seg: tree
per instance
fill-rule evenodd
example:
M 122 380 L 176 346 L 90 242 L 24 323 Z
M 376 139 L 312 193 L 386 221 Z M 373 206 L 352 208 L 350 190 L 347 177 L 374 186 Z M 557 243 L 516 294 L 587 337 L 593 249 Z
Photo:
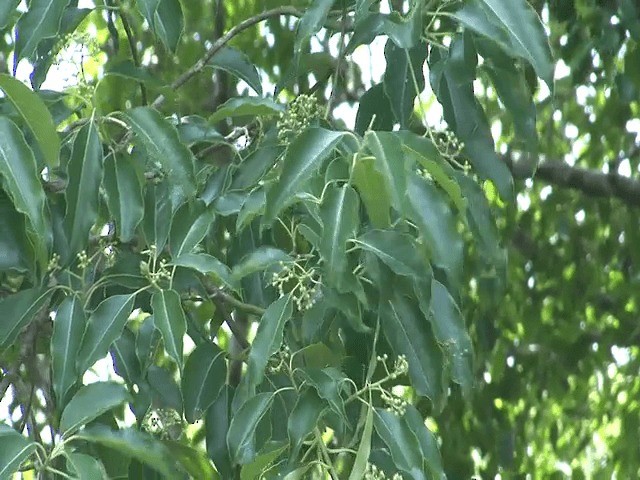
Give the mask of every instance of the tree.
M 530 474 L 531 478 L 638 476 L 637 360 L 636 237 L 640 185 L 629 172 L 637 172 L 640 11 L 632 0 L 605 1 L 445 0 L 376 1 L 372 0 L 255 1 L 101 0 L 85 5 L 73 0 L 31 0 L 26 8 L 11 0 L 0 5 L 1 105 L 0 117 L 0 396 L 9 413 L 0 426 L 0 478 L 21 470 L 47 478 L 431 478 Z M 362 52 L 379 42 L 371 61 L 387 66 L 379 79 L 366 72 Z M 52 83 L 57 67 L 76 70 L 64 87 Z M 30 69 L 30 86 L 15 78 Z M 340 112 L 356 107 L 354 123 Z

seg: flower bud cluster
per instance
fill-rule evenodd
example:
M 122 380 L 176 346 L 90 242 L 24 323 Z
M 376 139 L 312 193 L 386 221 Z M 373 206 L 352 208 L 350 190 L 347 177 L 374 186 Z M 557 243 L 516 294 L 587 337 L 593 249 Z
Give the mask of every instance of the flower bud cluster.
M 90 264 L 90 259 L 86 251 L 82 250 L 81 252 L 77 253 L 76 258 L 77 256 L 78 264 L 79 268 L 83 270 L 87 268 Z
M 291 357 L 291 353 L 290 349 L 288 345 L 285 344 L 269 359 L 269 363 L 267 367 L 268 372 L 272 374 L 279 373 L 283 372 L 288 364 Z
M 56 253 L 53 253 L 48 263 L 47 268 L 47 272 L 51 273 L 59 269 L 60 267 L 60 255 Z
M 172 409 L 155 409 L 153 410 L 149 410 L 145 416 L 142 423 L 142 429 L 147 432 L 162 439 L 175 439 L 179 438 L 183 430 L 183 422 L 178 412 Z
M 436 146 L 443 157 L 448 158 L 454 158 L 460 154 L 464 148 L 464 143 L 459 140 L 456 136 L 454 132 L 450 130 L 445 130 L 442 136 L 438 136 L 436 142 Z
M 386 363 L 388 359 L 388 354 L 384 354 L 381 356 L 377 356 L 376 359 L 379 362 L 383 363 L 384 367 L 387 371 L 387 375 L 389 379 L 395 379 L 407 373 L 409 365 L 405 355 L 400 355 L 396 357 L 393 368 L 390 372 L 387 368 Z
M 405 413 L 408 402 L 402 398 L 392 393 L 385 390 L 381 390 L 381 398 L 383 402 L 387 405 L 386 410 L 396 415 L 402 417 Z
M 298 311 L 305 311 L 312 307 L 318 292 L 317 286 L 319 282 L 315 278 L 315 271 L 313 268 L 307 269 L 297 261 L 286 263 L 282 261 L 278 264 L 282 267 L 280 271 L 274 274 L 270 284 L 278 290 L 279 297 L 283 297 L 286 293 L 290 293 L 296 305 Z
M 297 97 L 289 106 L 288 110 L 281 114 L 277 123 L 278 133 L 278 139 L 284 143 L 289 143 L 291 139 L 308 127 L 316 120 L 321 117 L 322 112 L 316 96 L 303 94 Z
M 373 464 L 367 462 L 367 465 L 363 479 L 367 480 L 387 480 L 388 478 L 384 471 Z M 389 480 L 403 480 L 402 474 L 396 473 Z

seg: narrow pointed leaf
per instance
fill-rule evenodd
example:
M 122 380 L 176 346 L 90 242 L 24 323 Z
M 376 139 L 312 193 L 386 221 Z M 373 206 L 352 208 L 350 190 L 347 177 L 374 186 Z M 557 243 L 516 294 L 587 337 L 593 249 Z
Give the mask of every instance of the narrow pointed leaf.
M 260 384 L 264 377 L 264 372 L 269 359 L 280 347 L 282 343 L 284 326 L 291 317 L 293 312 L 293 299 L 288 295 L 279 299 L 271 304 L 261 318 L 258 327 L 255 339 L 252 344 L 247 363 L 247 370 L 246 374 L 248 383 L 254 387 Z
M 205 419 L 206 443 L 206 449 L 209 456 L 213 461 L 217 469 L 224 478 L 232 478 L 232 472 L 233 468 L 226 439 L 230 421 L 230 410 L 231 400 L 233 396 L 233 388 L 227 384 L 222 387 L 218 397 L 207 411 Z
M 142 378 L 142 374 L 139 360 L 136 354 L 136 337 L 132 330 L 125 327 L 121 335 L 111 346 L 110 351 L 113 361 L 115 373 L 121 377 L 128 385 L 139 384 Z
M 125 120 L 131 127 L 135 134 L 134 143 L 145 151 L 147 158 L 160 163 L 165 174 L 170 178 L 175 186 L 175 192 L 172 192 L 172 206 L 174 210 L 187 199 L 195 196 L 195 179 L 193 155 L 187 147 L 180 142 L 177 131 L 174 126 L 160 116 L 156 110 L 148 107 L 138 107 L 123 113 Z
M 60 421 L 60 430 L 64 436 L 69 437 L 82 426 L 106 412 L 124 403 L 130 399 L 128 391 L 123 385 L 112 382 L 97 382 L 83 387 L 73 396 L 63 411 Z
M 151 302 L 153 311 L 155 324 L 162 335 L 166 351 L 176 362 L 178 366 L 182 369 L 183 361 L 183 338 L 186 332 L 186 318 L 181 303 L 179 294 L 173 290 L 163 290 L 153 294 Z
M 89 455 L 80 453 L 66 453 L 67 467 L 71 472 L 75 472 L 76 477 L 80 480 L 91 480 L 104 479 L 108 478 L 107 474 L 103 465 L 100 460 L 96 459 Z
M 81 375 L 98 360 L 106 355 L 111 344 L 120 336 L 130 314 L 133 308 L 135 294 L 129 295 L 114 295 L 101 302 L 89 317 L 81 348 L 77 358 L 78 375 Z
M 416 408 L 412 405 L 407 405 L 405 415 L 403 419 L 409 430 L 417 437 L 419 446 L 426 466 L 432 478 L 442 480 L 446 478 L 443 467 L 441 455 L 438 446 L 438 441 L 434 434 L 425 426 L 424 419 Z
M 184 27 L 184 17 L 181 4 L 179 0 L 160 0 L 159 4 L 155 12 L 153 26 L 155 34 L 170 51 L 175 52 L 178 46 Z
M 227 442 L 231 458 L 233 463 L 242 465 L 250 462 L 256 457 L 255 444 L 255 437 L 258 424 L 267 412 L 274 398 L 274 393 L 260 393 L 248 399 L 238 410 L 232 418 L 227 436 Z
M 192 269 L 204 274 L 210 275 L 219 284 L 232 288 L 233 284 L 229 267 L 213 256 L 205 253 L 184 253 L 170 263 L 174 265 Z
M 225 71 L 246 82 L 258 95 L 262 95 L 262 87 L 260 77 L 255 66 L 243 52 L 231 47 L 224 47 L 217 52 L 208 64 L 214 67 Z
M 30 457 L 35 451 L 37 447 L 36 443 L 29 440 L 10 427 L 4 424 L 0 424 L 0 478 L 7 479 L 13 478 L 13 474 L 18 471 L 22 463 Z
M 373 406 L 368 405 L 364 427 L 360 439 L 360 443 L 349 478 L 349 480 L 358 480 L 364 477 L 369 459 L 371 448 L 371 443 L 373 428 Z
M 65 226 L 69 240 L 71 252 L 80 252 L 87 245 L 90 229 L 94 224 L 98 214 L 99 190 L 102 179 L 102 167 L 103 159 L 102 148 L 95 123 L 91 121 L 83 126 L 77 133 L 74 142 L 70 161 L 67 166 L 68 177 L 69 181 L 65 193 L 66 203 Z
M 14 294 L 5 297 L 0 300 L 0 317 L 3 319 L 0 322 L 0 351 L 15 341 L 22 329 L 28 325 L 47 303 L 52 291 L 41 288 L 33 288 L 20 291 Z
M 168 181 L 165 180 L 159 184 L 149 185 L 147 187 L 144 204 L 145 209 L 142 226 L 142 229 L 147 243 L 155 245 L 158 251 L 162 251 L 168 238 L 171 224 L 169 220 L 172 216 L 172 203 Z
M 16 13 L 16 9 L 21 0 L 6 0 L 0 4 L 0 30 L 3 30 L 10 26 L 9 23 L 11 21 L 11 17 Z
M 119 238 L 124 242 L 130 241 L 135 234 L 135 229 L 142 220 L 144 215 L 144 203 L 141 184 L 136 170 L 130 158 L 118 155 L 109 155 L 105 161 L 104 184 L 109 209 L 115 220 Z
M 289 146 L 284 159 L 281 173 L 277 182 L 271 184 L 267 192 L 265 214 L 263 221 L 265 225 L 270 225 L 280 213 L 292 200 L 306 182 L 317 170 L 322 162 L 327 158 L 338 143 L 343 137 L 345 133 L 316 128 L 310 128 L 295 138 Z
M 300 447 L 306 436 L 310 434 L 317 425 L 324 409 L 327 408 L 327 404 L 318 394 L 315 388 L 306 388 L 298 397 L 297 401 L 287 420 L 287 427 L 290 441 L 292 448 L 291 461 L 295 460 L 299 451 Z
M 232 98 L 220 106 L 213 115 L 209 116 L 209 123 L 215 123 L 227 118 L 246 116 L 262 116 L 277 115 L 284 111 L 284 107 L 271 99 L 259 97 L 239 97 L 237 98 Z
M 343 392 L 346 379 L 340 371 L 331 367 L 322 369 L 314 368 L 305 368 L 302 372 L 306 381 L 315 388 L 319 396 L 327 401 L 332 410 L 336 413 L 341 416 L 343 421 L 348 423 L 345 408 L 344 401 L 341 394 Z
M 238 282 L 243 278 L 253 273 L 263 271 L 270 267 L 278 264 L 281 262 L 291 262 L 292 258 L 282 250 L 272 247 L 265 246 L 255 250 L 243 258 L 241 262 L 233 267 L 232 272 L 232 278 L 234 282 Z
M 217 471 L 212 466 L 211 461 L 207 458 L 206 454 L 196 447 L 193 447 L 180 441 L 172 440 L 163 440 L 163 444 L 169 449 L 173 458 L 177 460 L 182 468 L 189 474 L 190 478 L 196 479 L 219 480 L 221 478 Z
M 35 269 L 32 247 L 29 242 L 26 230 L 26 217 L 15 209 L 13 204 L 8 196 L 4 191 L 0 189 L 0 271 L 4 271 L 14 269 L 18 271 L 34 271 Z
M 191 253 L 206 235 L 214 218 L 212 210 L 207 208 L 202 201 L 184 204 L 175 214 L 171 227 L 169 245 L 172 256 L 177 257 L 182 255 Z
M 51 360 L 53 389 L 59 405 L 65 405 L 65 395 L 78 378 L 76 367 L 76 359 L 81 346 L 87 320 L 80 298 L 76 295 L 70 295 L 64 299 L 58 307 L 53 325 L 53 330 L 51 342 Z
M 28 11 L 24 13 L 17 23 L 16 27 L 17 31 L 17 36 L 15 48 L 15 53 L 17 60 L 16 65 L 21 58 L 31 58 L 41 40 L 55 36 L 58 32 L 63 14 L 66 7 L 69 3 L 69 0 L 31 0 Z
M 384 94 L 384 85 L 381 83 L 375 85 L 364 93 L 359 100 L 359 105 L 355 121 L 355 132 L 363 136 L 368 129 L 376 131 L 391 131 L 394 123 L 394 115 L 389 102 L 389 98 Z
M 374 132 L 370 131 L 365 134 L 365 143 L 375 158 L 374 167 L 382 176 L 386 185 L 386 190 L 390 196 L 394 208 L 399 212 L 403 212 L 403 207 L 405 203 L 405 197 L 407 186 L 407 171 L 406 162 L 402 148 L 402 144 L 396 135 L 390 132 Z
M 185 363 L 182 380 L 182 389 L 184 400 L 185 417 L 189 423 L 193 423 L 203 417 L 207 410 L 217 399 L 223 386 L 225 385 L 227 372 L 225 354 L 217 345 L 207 342 L 203 342 L 190 354 Z
M 327 280 L 330 284 L 338 287 L 342 284 L 348 265 L 346 252 L 347 248 L 347 241 L 355 236 L 359 223 L 359 197 L 355 190 L 348 185 L 340 186 L 330 185 L 326 190 L 320 212 L 325 231 L 322 236 L 319 249 L 325 263 L 325 273 Z
M 390 217 L 391 199 L 385 185 L 385 178 L 374 166 L 375 159 L 371 157 L 364 157 L 357 160 L 353 168 L 353 183 L 358 191 L 372 225 L 376 228 L 387 228 L 390 224 Z
M 371 230 L 358 238 L 357 243 L 361 248 L 372 253 L 377 257 L 397 274 L 418 279 L 422 278 L 426 269 L 426 264 L 420 260 L 420 253 L 414 239 L 410 235 L 401 233 L 394 230 Z
M 18 80 L 8 75 L 0 74 L 0 86 L 13 106 L 20 115 L 33 134 L 44 157 L 49 167 L 56 167 L 59 163 L 59 157 L 60 141 L 58 137 L 53 119 L 49 111 L 39 96 Z

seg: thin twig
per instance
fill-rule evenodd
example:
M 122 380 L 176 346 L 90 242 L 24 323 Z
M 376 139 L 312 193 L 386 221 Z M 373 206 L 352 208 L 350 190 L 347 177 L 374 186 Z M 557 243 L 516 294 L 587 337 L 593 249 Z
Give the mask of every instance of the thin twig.
M 139 68 L 141 65 L 136 46 L 136 42 L 129 22 L 125 12 L 121 9 L 119 13 L 125 32 L 129 45 L 133 63 L 136 68 Z M 142 105 L 147 105 L 147 96 L 146 87 L 142 81 L 139 82 Z

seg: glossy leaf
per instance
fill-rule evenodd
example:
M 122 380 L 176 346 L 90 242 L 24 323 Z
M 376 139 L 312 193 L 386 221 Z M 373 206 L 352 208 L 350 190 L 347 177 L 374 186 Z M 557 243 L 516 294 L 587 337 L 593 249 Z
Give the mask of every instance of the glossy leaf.
M 133 458 L 153 468 L 169 478 L 178 478 L 179 473 L 175 467 L 170 451 L 159 441 L 147 434 L 131 428 L 122 430 L 112 430 L 102 425 L 96 425 L 87 428 L 75 435 L 74 439 L 93 443 L 120 452 L 128 457 Z
M 19 271 L 34 271 L 34 261 L 32 247 L 29 243 L 26 231 L 26 217 L 15 209 L 8 195 L 2 190 L 0 190 L 0 271 L 4 271 L 12 269 Z
M 193 423 L 201 418 L 218 397 L 226 381 L 227 372 L 225 354 L 217 345 L 207 342 L 203 342 L 195 348 L 186 360 L 182 378 L 182 389 L 184 400 L 185 417 L 189 423 Z
M 53 119 L 49 111 L 39 96 L 18 80 L 8 75 L 0 74 L 0 87 L 13 106 L 20 115 L 33 134 L 44 157 L 49 167 L 56 167 L 59 163 L 59 157 L 60 143 Z
M 171 224 L 169 220 L 172 216 L 172 212 L 173 208 L 170 189 L 168 182 L 164 181 L 156 185 L 148 185 L 144 201 L 145 209 L 142 225 L 146 243 L 155 245 L 158 251 L 162 251 L 168 238 Z
M 112 382 L 96 382 L 82 387 L 71 399 L 63 411 L 60 421 L 60 430 L 64 436 L 69 437 L 81 427 L 106 412 L 128 401 L 130 397 L 128 392 L 123 385 Z
M 205 206 L 203 202 L 199 201 L 183 205 L 177 212 L 172 223 L 170 232 L 169 245 L 172 256 L 176 257 L 193 252 L 193 251 L 206 235 L 212 222 L 214 217 L 212 211 Z
M 184 17 L 181 4 L 179 0 L 160 0 L 157 8 L 155 12 L 153 26 L 155 34 L 170 51 L 175 52 L 178 46 L 184 27 Z
M 213 256 L 205 253 L 186 253 L 172 260 L 171 264 L 192 269 L 204 274 L 212 276 L 216 282 L 225 286 L 232 287 L 233 283 L 231 276 L 231 271 L 229 267 Z
M 285 207 L 289 205 L 301 188 L 312 176 L 318 169 L 320 165 L 331 153 L 338 143 L 343 137 L 345 133 L 316 128 L 310 128 L 296 137 L 289 146 L 283 160 L 282 171 L 277 182 L 271 184 L 267 192 L 265 214 L 262 221 L 266 225 L 270 225 Z
M 75 453 L 66 453 L 67 469 L 75 473 L 75 476 L 80 480 L 92 480 L 107 479 L 108 477 L 103 465 L 100 461 L 86 454 L 73 452 Z
M 17 60 L 15 66 L 21 58 L 32 58 L 39 43 L 44 39 L 54 37 L 58 32 L 63 13 L 70 0 L 31 0 L 28 11 L 23 14 L 16 24 L 17 36 L 15 48 L 15 53 Z
M 437 407 L 443 398 L 444 390 L 443 368 L 444 364 L 442 353 L 432 334 L 428 321 L 423 316 L 416 305 L 398 291 L 394 291 L 392 297 L 382 301 L 380 309 L 380 323 L 384 334 L 396 355 L 405 354 L 409 365 L 409 376 L 416 391 L 420 395 L 430 398 Z
M 417 279 L 421 279 L 424 274 L 426 267 L 425 263 L 420 260 L 420 253 L 416 244 L 411 236 L 392 230 L 372 230 L 357 238 L 357 245 L 363 249 L 372 253 L 390 268 L 395 274 L 411 277 Z
M 262 87 L 260 77 L 255 66 L 243 52 L 231 47 L 224 47 L 217 52 L 208 63 L 215 68 L 221 69 L 229 73 L 246 82 L 258 95 L 262 95 Z
M 155 325 L 161 333 L 167 353 L 174 359 L 178 366 L 182 369 L 183 361 L 183 338 L 186 332 L 186 318 L 181 303 L 179 294 L 174 290 L 161 290 L 153 294 L 151 302 L 154 316 Z
M 510 55 L 520 57 L 528 61 L 534 68 L 539 77 L 553 90 L 553 80 L 554 64 L 546 33 L 538 15 L 532 6 L 525 0 L 472 0 L 465 3 L 463 8 L 455 13 L 455 17 L 466 26 L 498 43 Z
M 0 30 L 3 30 L 8 27 L 12 16 L 15 15 L 16 8 L 20 2 L 20 0 L 7 0 L 0 5 Z
M 232 478 L 232 464 L 226 439 L 230 421 L 230 411 L 231 399 L 233 395 L 233 388 L 228 385 L 223 385 L 218 397 L 209 408 L 206 414 L 205 420 L 206 442 L 206 449 L 209 456 L 214 462 L 217 469 L 224 478 Z
M 360 97 L 359 106 L 356 117 L 354 131 L 363 136 L 367 129 L 377 131 L 389 131 L 393 129 L 394 117 L 389 100 L 384 91 L 383 83 L 375 85 L 368 90 Z
M 25 327 L 33 320 L 35 316 L 41 313 L 41 309 L 45 306 L 52 291 L 41 288 L 33 288 L 23 290 L 0 299 L 0 314 L 4 320 L 0 324 L 0 351 L 15 341 L 21 331 Z
M 325 263 L 325 275 L 329 284 L 339 287 L 342 283 L 348 266 L 347 259 L 347 241 L 355 236 L 359 223 L 359 198 L 355 190 L 348 185 L 341 186 L 329 185 L 325 191 L 323 202 L 320 209 L 321 218 L 325 229 L 322 236 L 319 249 Z
M 390 39 L 385 46 L 385 55 L 387 66 L 383 79 L 384 91 L 388 99 L 396 120 L 405 129 L 413 111 L 415 97 L 424 89 L 424 77 L 422 69 L 427 53 L 426 44 L 420 43 L 408 50 L 397 47 Z
M 246 377 L 250 385 L 255 387 L 261 383 L 264 377 L 264 372 L 270 357 L 279 350 L 282 343 L 284 326 L 291 317 L 293 313 L 293 299 L 288 295 L 277 300 L 270 305 L 262 316 L 259 322 L 255 338 L 251 346 L 247 363 Z
M 87 321 L 81 299 L 76 295 L 70 295 L 64 299 L 58 307 L 53 325 L 53 331 L 51 341 L 51 364 L 53 389 L 57 399 L 58 405 L 66 405 L 65 397 L 68 391 L 74 384 L 79 376 L 76 367 L 76 358 L 81 347 L 82 339 Z
M 431 478 L 443 480 L 446 479 L 438 446 L 438 441 L 435 435 L 425 426 L 424 419 L 416 408 L 412 405 L 407 405 L 403 421 L 411 432 L 417 437 L 419 446 L 426 466 L 427 471 L 431 474 Z
M 172 457 L 176 459 L 187 473 L 194 479 L 202 479 L 219 480 L 221 477 L 211 464 L 211 461 L 207 458 L 205 454 L 196 448 L 185 444 L 181 442 L 172 440 L 164 440 L 163 443 L 171 453 Z
M 262 145 L 244 159 L 232 181 L 231 188 L 233 190 L 238 189 L 243 190 L 254 186 L 275 163 L 284 150 L 281 145 Z
M 357 480 L 363 478 L 369 461 L 373 428 L 373 413 L 374 409 L 371 405 L 367 405 L 367 412 L 359 446 L 349 478 L 349 480 Z
M 80 128 L 74 139 L 71 157 L 67 166 L 67 171 L 69 180 L 65 193 L 66 202 L 65 225 L 70 245 L 71 252 L 80 252 L 87 245 L 90 229 L 94 224 L 98 215 L 99 191 L 103 173 L 102 168 L 103 159 L 102 148 L 95 123 L 91 121 Z
M 126 242 L 131 241 L 134 236 L 136 228 L 143 218 L 144 214 L 144 202 L 141 183 L 133 163 L 130 158 L 118 155 L 110 155 L 105 159 L 104 185 L 108 206 L 115 219 L 117 232 L 121 241 Z
M 130 329 L 125 327 L 121 335 L 111 346 L 110 350 L 113 360 L 115 373 L 121 377 L 129 385 L 138 384 L 143 377 L 139 360 L 136 353 L 136 336 Z
M 134 143 L 145 151 L 147 158 L 155 162 L 159 162 L 165 174 L 169 176 L 175 189 L 171 195 L 171 203 L 173 211 L 187 199 L 192 198 L 196 193 L 193 155 L 187 147 L 180 142 L 177 132 L 174 126 L 161 117 L 157 111 L 148 107 L 137 107 L 124 113 L 123 116 L 135 134 Z
M 120 336 L 130 314 L 133 308 L 135 294 L 129 295 L 114 295 L 103 300 L 92 313 L 89 318 L 80 350 L 77 357 L 77 371 L 80 376 L 98 360 L 106 355 L 111 344 Z
M 233 267 L 232 272 L 232 279 L 236 282 L 253 273 L 263 271 L 270 267 L 278 264 L 282 262 L 288 263 L 292 261 L 291 257 L 280 249 L 265 246 L 255 250 L 243 258 L 241 262 Z
M 31 441 L 12 428 L 2 423 L 0 426 L 0 478 L 5 479 L 12 478 L 14 473 L 18 471 L 22 463 L 30 457 L 35 452 L 37 447 L 36 443 Z
M 386 189 L 391 198 L 393 207 L 399 212 L 403 212 L 407 187 L 407 167 L 405 158 L 403 154 L 402 145 L 396 135 L 390 132 L 367 132 L 365 135 L 365 144 L 375 158 L 374 165 L 375 169 L 380 173 L 386 185 Z
M 295 460 L 304 439 L 318 426 L 318 422 L 324 410 L 327 406 L 326 402 L 319 396 L 315 388 L 305 388 L 298 397 L 297 401 L 287 420 L 287 426 L 290 442 L 292 446 L 292 452 L 290 458 L 291 463 Z
M 255 438 L 256 430 L 260 421 L 266 413 L 272 402 L 274 397 L 273 393 L 259 393 L 246 401 L 238 410 L 232 418 L 227 436 L 227 443 L 232 461 L 237 464 L 245 464 L 251 462 L 256 455 L 255 444 Z
M 331 367 L 322 369 L 312 368 L 305 368 L 302 372 L 305 379 L 310 385 L 314 387 L 320 397 L 327 401 L 330 407 L 335 413 L 339 414 L 344 422 L 348 423 L 343 399 L 341 394 L 345 387 L 346 379 L 340 371 Z
M 390 224 L 390 216 L 391 200 L 386 188 L 384 176 L 376 169 L 374 164 L 375 160 L 373 157 L 363 157 L 357 159 L 354 165 L 352 176 L 354 185 L 358 191 L 372 225 L 377 228 L 387 228 Z
M 284 107 L 271 99 L 258 97 L 239 97 L 237 98 L 232 98 L 220 106 L 213 115 L 209 117 L 209 123 L 215 123 L 226 118 L 245 116 L 264 116 L 277 115 L 284 111 Z

